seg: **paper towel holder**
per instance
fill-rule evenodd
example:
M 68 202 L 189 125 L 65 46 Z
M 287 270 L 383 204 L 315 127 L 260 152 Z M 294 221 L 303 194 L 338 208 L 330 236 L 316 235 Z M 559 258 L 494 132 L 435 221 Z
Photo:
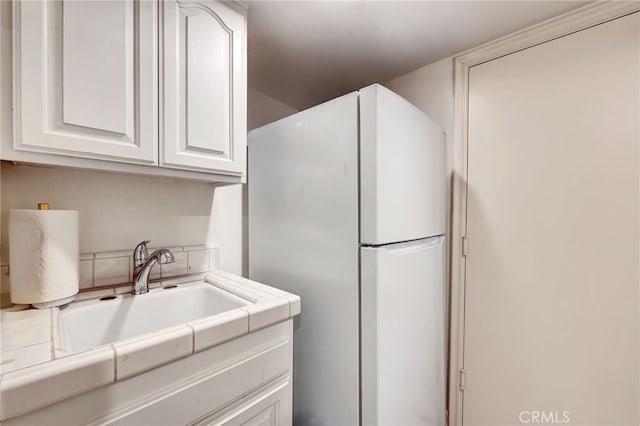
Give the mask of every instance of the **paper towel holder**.
M 10 289 L 11 302 L 15 304 L 29 304 L 36 308 L 41 309 L 63 305 L 73 300 L 79 289 L 79 259 L 78 210 L 48 210 L 49 204 L 44 201 L 37 204 L 38 209 L 20 209 L 9 209 L 9 256 L 11 276 Z

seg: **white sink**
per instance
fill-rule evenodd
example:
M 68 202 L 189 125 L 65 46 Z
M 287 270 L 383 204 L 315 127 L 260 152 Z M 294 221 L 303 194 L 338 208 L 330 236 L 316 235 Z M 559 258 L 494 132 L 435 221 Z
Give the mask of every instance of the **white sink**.
M 165 289 L 161 288 L 153 289 L 149 293 L 135 296 L 130 294 L 119 295 L 109 300 L 92 300 L 75 302 L 60 311 L 60 328 L 65 349 L 69 352 L 77 352 L 170 327 L 180 325 L 190 321 L 218 314 L 251 304 L 251 302 L 224 291 L 207 283 L 201 282 Z

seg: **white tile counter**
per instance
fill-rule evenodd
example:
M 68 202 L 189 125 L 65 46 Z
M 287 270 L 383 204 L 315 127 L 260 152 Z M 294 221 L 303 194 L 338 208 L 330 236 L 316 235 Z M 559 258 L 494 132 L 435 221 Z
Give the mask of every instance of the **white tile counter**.
M 25 309 L 17 305 L 15 308 L 0 311 L 0 372 L 4 373 L 48 361 L 53 360 L 52 343 L 52 321 L 53 309 L 37 310 L 38 309 L 18 310 L 12 309 Z
M 209 317 L 76 353 L 70 353 L 58 346 L 58 308 L 42 310 L 10 308 L 2 311 L 0 382 L 0 420 L 11 418 L 115 382 L 135 376 L 144 372 L 293 317 L 300 313 L 300 297 L 223 271 L 214 271 L 203 277 L 205 282 L 249 301 L 248 305 Z M 96 292 L 95 297 L 117 294 L 114 288 Z M 187 286 L 191 283 L 179 283 Z

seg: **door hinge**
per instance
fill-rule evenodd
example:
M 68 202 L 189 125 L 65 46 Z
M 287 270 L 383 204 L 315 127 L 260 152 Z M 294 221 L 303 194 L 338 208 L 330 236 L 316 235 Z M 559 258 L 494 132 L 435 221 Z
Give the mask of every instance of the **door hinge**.
M 465 389 L 465 371 L 464 369 L 460 369 L 459 372 L 459 389 L 460 391 L 464 391 Z
M 462 239 L 462 256 L 466 257 L 468 253 L 468 238 L 467 236 L 463 236 Z

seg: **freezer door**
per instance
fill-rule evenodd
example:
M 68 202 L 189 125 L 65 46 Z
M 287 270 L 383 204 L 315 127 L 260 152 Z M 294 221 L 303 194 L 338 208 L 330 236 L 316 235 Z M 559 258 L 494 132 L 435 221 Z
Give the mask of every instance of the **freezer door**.
M 444 236 L 410 242 L 376 247 L 362 247 L 361 252 L 361 317 L 362 415 L 363 425 L 445 425 L 445 367 L 446 341 L 444 261 Z
M 445 164 L 445 140 L 443 131 L 423 113 L 403 98 L 377 84 L 360 90 L 360 159 L 361 243 L 375 245 L 405 241 L 444 234 L 445 230 L 446 183 Z

